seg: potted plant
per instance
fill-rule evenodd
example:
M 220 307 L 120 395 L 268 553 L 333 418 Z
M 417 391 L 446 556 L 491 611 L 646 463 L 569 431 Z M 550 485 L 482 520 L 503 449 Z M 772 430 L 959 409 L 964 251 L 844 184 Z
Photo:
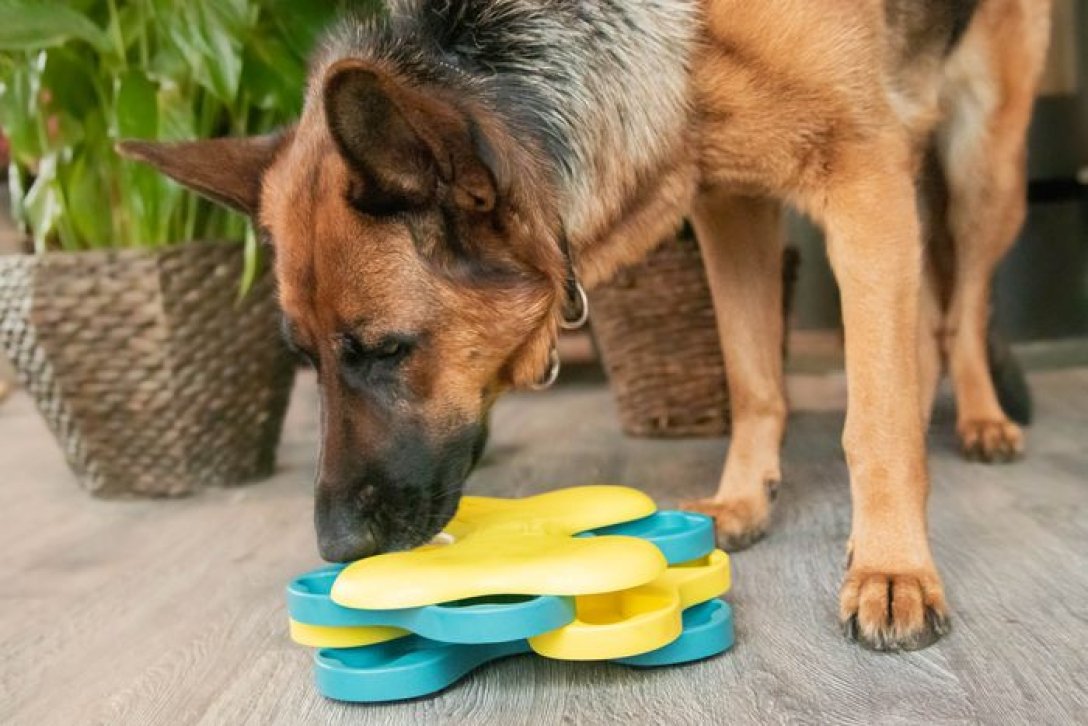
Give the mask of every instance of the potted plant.
M 317 34 L 337 9 L 335 3 L 257 0 L 0 0 L 0 126 L 10 139 L 9 181 L 15 218 L 29 240 L 27 254 L 0 256 L 0 343 L 64 449 L 69 464 L 87 488 L 97 494 L 177 495 L 208 485 L 223 485 L 269 476 L 293 377 L 293 364 L 279 338 L 273 283 L 248 222 L 193 196 L 144 167 L 122 161 L 113 150 L 117 138 L 177 139 L 257 133 L 275 128 L 297 115 L 305 80 L 305 60 Z

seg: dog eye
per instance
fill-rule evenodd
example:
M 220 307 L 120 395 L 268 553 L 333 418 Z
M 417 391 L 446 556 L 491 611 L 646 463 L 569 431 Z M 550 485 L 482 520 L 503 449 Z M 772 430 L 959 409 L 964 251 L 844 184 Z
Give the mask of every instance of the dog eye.
M 397 340 L 390 339 L 384 342 L 374 350 L 374 357 L 381 359 L 385 359 L 395 357 L 403 353 L 406 348 L 406 344 Z
M 354 366 L 377 363 L 391 365 L 399 362 L 411 352 L 412 342 L 401 336 L 388 337 L 377 344 L 372 346 L 365 345 L 354 336 L 349 334 L 341 337 L 340 345 L 343 361 L 350 366 Z

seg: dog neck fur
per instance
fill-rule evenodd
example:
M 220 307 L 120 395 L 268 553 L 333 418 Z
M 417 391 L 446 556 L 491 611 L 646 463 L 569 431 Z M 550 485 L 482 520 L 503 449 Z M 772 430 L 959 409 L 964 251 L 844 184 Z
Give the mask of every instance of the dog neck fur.
M 359 58 L 390 65 L 413 85 L 454 90 L 470 104 L 494 114 L 516 142 L 537 148 L 556 192 L 558 233 L 565 233 L 577 253 L 581 275 L 588 284 L 607 276 L 616 266 L 636 260 L 675 226 L 691 196 L 691 172 L 682 168 L 690 162 L 689 68 L 699 34 L 696 0 L 641 0 L 637 2 L 571 2 L 563 0 L 392 0 L 387 18 L 374 21 L 349 20 L 331 33 L 317 59 L 317 70 L 344 58 Z

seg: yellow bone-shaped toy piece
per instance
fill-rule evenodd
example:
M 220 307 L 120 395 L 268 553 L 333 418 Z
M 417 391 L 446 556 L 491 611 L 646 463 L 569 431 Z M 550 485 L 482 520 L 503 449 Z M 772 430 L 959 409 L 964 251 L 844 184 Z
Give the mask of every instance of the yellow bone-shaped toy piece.
M 637 490 L 616 486 L 585 486 L 556 491 L 522 499 L 465 497 L 446 531 L 455 539 L 451 545 L 426 546 L 410 551 L 379 555 L 350 564 L 338 577 L 331 591 L 332 600 L 341 606 L 365 609 L 391 609 L 416 607 L 486 595 L 577 595 L 626 589 L 650 582 L 664 571 L 667 563 L 657 547 L 645 540 L 622 536 L 572 537 L 577 533 L 648 516 L 657 509 L 652 500 Z
M 376 644 L 403 637 L 412 633 L 401 628 L 382 626 L 326 626 L 307 624 L 289 619 L 289 633 L 292 640 L 300 645 L 317 648 L 350 648 Z
M 623 591 L 578 596 L 576 600 L 576 617 L 569 625 L 528 639 L 533 651 L 547 657 L 566 660 L 596 660 L 622 658 L 647 652 L 663 647 L 677 638 L 682 630 L 682 610 L 728 592 L 731 581 L 728 554 L 716 549 L 710 555 L 694 561 L 672 566 L 652 582 Z

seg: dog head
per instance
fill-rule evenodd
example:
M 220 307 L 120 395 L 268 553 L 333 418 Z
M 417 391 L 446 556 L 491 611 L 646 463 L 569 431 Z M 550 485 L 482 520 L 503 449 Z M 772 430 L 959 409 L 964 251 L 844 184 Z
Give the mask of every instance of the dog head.
M 483 445 L 489 406 L 501 390 L 537 381 L 547 368 L 565 267 L 555 232 L 553 193 L 531 149 L 516 141 L 482 108 L 474 108 L 464 94 L 405 80 L 393 69 L 358 60 L 342 60 L 317 69 L 302 117 L 296 127 L 276 136 L 165 144 L 125 142 L 119 148 L 206 196 L 251 215 L 273 245 L 286 339 L 316 367 L 322 402 L 322 446 L 316 486 L 315 519 L 321 555 L 337 562 L 420 544 L 439 531 L 456 509 L 462 486 Z

